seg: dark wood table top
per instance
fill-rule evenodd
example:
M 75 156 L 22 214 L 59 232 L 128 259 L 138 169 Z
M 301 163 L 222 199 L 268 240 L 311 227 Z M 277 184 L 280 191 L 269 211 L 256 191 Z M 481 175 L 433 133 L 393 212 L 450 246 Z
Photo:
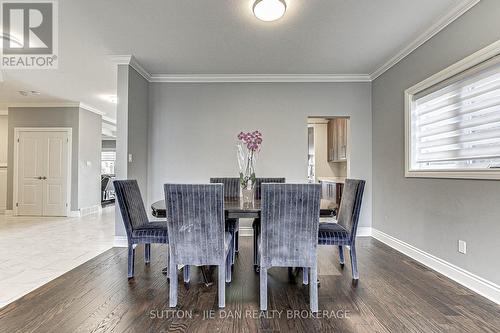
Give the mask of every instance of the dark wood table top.
M 255 199 L 253 204 L 243 204 L 239 198 L 232 198 L 230 199 L 225 199 L 224 202 L 225 218 L 251 218 L 256 219 L 260 218 L 261 208 L 261 199 Z M 334 202 L 322 199 L 321 201 L 320 214 L 321 217 L 329 217 L 334 216 L 337 206 Z M 152 215 L 158 218 L 166 218 L 166 213 L 165 204 L 164 200 L 159 200 L 151 205 Z
M 260 199 L 255 199 L 252 204 L 245 203 L 244 205 L 239 198 L 224 199 L 224 207 L 226 218 L 260 218 L 261 204 Z M 160 218 L 166 217 L 165 200 L 159 200 L 151 205 L 152 212 L 153 216 Z

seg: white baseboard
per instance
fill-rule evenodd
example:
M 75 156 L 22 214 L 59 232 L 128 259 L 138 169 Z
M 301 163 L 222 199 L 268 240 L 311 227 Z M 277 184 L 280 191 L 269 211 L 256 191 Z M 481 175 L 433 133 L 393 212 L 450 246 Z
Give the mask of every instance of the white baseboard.
M 356 235 L 356 237 L 368 237 L 372 236 L 372 228 L 370 227 L 358 227 Z
M 102 213 L 102 207 L 99 203 L 99 205 L 95 205 L 87 207 L 84 207 L 79 209 L 80 213 L 80 216 L 85 216 L 93 214 L 98 214 Z
M 128 240 L 126 236 L 119 236 L 115 235 L 114 238 L 113 247 L 128 247 Z
M 75 211 L 70 211 L 68 215 L 68 217 L 77 218 L 77 217 L 81 217 L 81 214 L 79 210 Z
M 415 247 L 396 238 L 378 230 L 372 228 L 372 237 L 419 262 L 438 272 L 494 302 L 500 305 L 500 286 L 448 262 Z
M 80 208 L 79 210 L 74 211 L 70 211 L 68 217 L 81 217 L 93 214 L 100 214 L 102 213 L 102 209 L 101 205 L 94 205 L 92 206 Z

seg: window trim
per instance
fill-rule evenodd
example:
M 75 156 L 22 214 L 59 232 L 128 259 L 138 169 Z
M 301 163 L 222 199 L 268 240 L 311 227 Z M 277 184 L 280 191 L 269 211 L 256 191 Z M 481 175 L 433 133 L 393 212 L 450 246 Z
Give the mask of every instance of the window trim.
M 468 170 L 464 169 L 458 170 L 451 169 L 435 170 L 419 170 L 411 169 L 411 147 L 412 143 L 411 120 L 411 105 L 415 95 L 433 86 L 451 78 L 480 64 L 500 55 L 500 39 L 486 47 L 458 62 L 405 90 L 404 95 L 404 100 L 405 144 L 404 148 L 405 160 L 405 178 L 441 178 L 464 179 L 477 179 L 500 180 L 500 169 L 472 169 Z

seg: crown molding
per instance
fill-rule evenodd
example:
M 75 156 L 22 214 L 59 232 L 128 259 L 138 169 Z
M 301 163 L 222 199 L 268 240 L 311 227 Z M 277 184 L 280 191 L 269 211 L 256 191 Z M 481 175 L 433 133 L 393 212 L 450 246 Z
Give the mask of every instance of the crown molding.
M 394 66 L 411 53 L 430 39 L 473 7 L 481 1 L 479 0 L 462 0 L 441 18 L 409 44 L 372 73 L 370 75 L 372 81 Z
M 133 55 L 114 55 L 110 56 L 110 61 L 118 65 L 129 65 L 148 81 L 151 82 L 151 74 L 143 67 L 142 66 Z
M 15 107 L 66 107 L 80 107 L 80 103 L 70 102 L 33 102 L 29 103 L 8 103 L 8 108 Z
M 95 108 L 84 103 L 79 103 L 79 108 L 86 110 L 93 113 L 97 114 L 104 117 L 105 113 Z
M 370 82 L 371 80 L 369 75 L 361 74 L 339 74 L 256 74 L 188 74 L 184 75 L 162 74 L 152 74 L 149 81 L 156 83 L 160 82 L 179 83 L 220 83 L 265 82 Z
M 83 103 L 71 102 L 41 102 L 39 103 L 8 103 L 6 108 L 17 107 L 25 107 L 30 108 L 28 107 L 36 108 L 34 107 L 43 108 L 50 108 L 71 107 L 80 108 L 99 115 L 103 116 L 105 113 L 95 108 Z
M 110 57 L 111 61 L 117 65 L 128 65 L 133 68 L 149 82 L 157 83 L 161 82 L 176 83 L 220 83 L 267 82 L 371 82 L 371 77 L 367 74 L 150 74 L 137 60 L 133 55 L 115 55 Z

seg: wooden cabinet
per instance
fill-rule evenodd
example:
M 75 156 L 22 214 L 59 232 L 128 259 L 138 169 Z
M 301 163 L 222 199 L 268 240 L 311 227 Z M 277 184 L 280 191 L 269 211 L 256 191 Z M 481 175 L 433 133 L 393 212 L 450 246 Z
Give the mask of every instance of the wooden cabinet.
M 341 162 L 347 160 L 347 144 L 348 140 L 347 125 L 348 118 L 333 118 L 328 123 L 328 162 Z

